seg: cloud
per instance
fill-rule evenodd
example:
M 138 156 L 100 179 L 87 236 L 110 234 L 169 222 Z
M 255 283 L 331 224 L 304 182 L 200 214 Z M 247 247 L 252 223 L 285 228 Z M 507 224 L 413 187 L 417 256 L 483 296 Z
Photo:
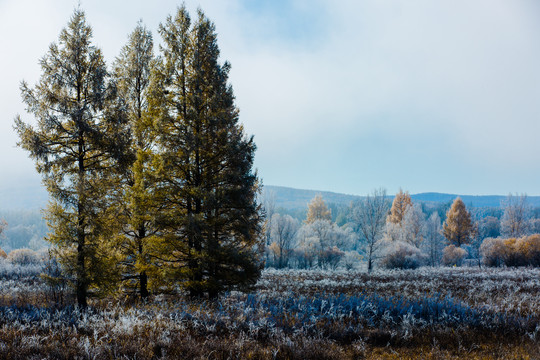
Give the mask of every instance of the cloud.
M 413 192 L 430 190 L 469 193 L 504 193 L 517 190 L 539 195 L 540 188 L 532 179 L 540 177 L 540 143 L 535 140 L 539 130 L 540 57 L 538 5 L 533 0 L 436 1 L 336 1 L 324 0 L 258 1 L 236 0 L 227 2 L 204 0 L 199 5 L 216 24 L 223 59 L 232 62 L 231 79 L 246 129 L 258 143 L 257 166 L 266 183 L 363 194 L 381 185 L 393 192 L 401 186 Z M 0 124 L 0 138 L 3 152 L 18 155 L 9 157 L 19 159 L 25 154 L 20 150 L 14 151 L 10 117 L 23 110 L 17 89 L 21 78 L 36 81 L 39 74 L 38 60 L 66 23 L 76 2 L 67 0 L 38 2 L 5 0 L 0 4 L 0 30 L 10 35 L 0 39 L 0 44 L 8 55 L 0 59 L 1 68 L 10 69 L 1 85 L 0 103 L 5 119 Z M 97 42 L 111 63 L 137 21 L 141 16 L 158 40 L 157 25 L 176 9 L 176 2 L 169 1 L 158 6 L 137 0 L 126 7 L 122 1 L 83 2 Z M 3 157 L 1 166 L 12 169 L 14 165 Z M 193 15 L 198 4 L 187 2 Z

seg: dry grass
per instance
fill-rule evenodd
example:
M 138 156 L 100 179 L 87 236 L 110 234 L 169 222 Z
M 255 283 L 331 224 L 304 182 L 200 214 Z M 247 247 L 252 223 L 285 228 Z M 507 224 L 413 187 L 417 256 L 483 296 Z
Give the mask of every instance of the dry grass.
M 155 296 L 149 304 L 131 303 L 110 299 L 94 301 L 88 311 L 81 312 L 74 306 L 54 306 L 48 288 L 36 275 L 36 270 L 13 269 L 13 278 L 0 268 L 0 359 L 178 359 L 502 359 L 539 359 L 540 272 L 536 269 L 420 269 L 416 271 L 384 271 L 368 274 L 363 272 L 289 271 L 265 271 L 254 294 L 231 293 L 215 302 L 193 302 L 178 296 Z

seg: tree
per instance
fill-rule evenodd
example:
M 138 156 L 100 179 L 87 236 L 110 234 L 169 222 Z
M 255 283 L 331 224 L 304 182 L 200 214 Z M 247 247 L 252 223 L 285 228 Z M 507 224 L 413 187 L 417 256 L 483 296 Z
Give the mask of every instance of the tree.
M 331 212 L 328 208 L 321 195 L 317 194 L 308 205 L 307 217 L 305 222 L 308 224 L 313 222 L 317 220 L 324 220 L 331 221 L 332 219 Z
M 501 236 L 500 226 L 500 222 L 498 218 L 493 216 L 487 216 L 479 220 L 479 235 L 481 240 L 488 238 L 495 238 Z
M 291 216 L 287 215 L 274 214 L 272 218 L 271 237 L 271 243 L 270 247 L 274 253 L 274 254 L 277 259 L 276 263 L 278 268 L 282 268 L 288 265 L 289 256 L 293 246 L 293 240 L 299 228 L 298 220 L 292 218 Z
M 427 221 L 425 225 L 425 240 L 423 246 L 428 257 L 428 261 L 430 266 L 435 266 L 439 265 L 442 254 L 443 244 L 443 238 L 442 233 L 441 220 L 437 212 L 433 212 Z
M 422 210 L 420 204 L 416 204 L 412 206 L 407 206 L 405 213 L 401 222 L 401 230 L 403 234 L 402 236 L 404 241 L 415 247 L 420 248 L 424 240 L 425 220 L 425 215 Z
M 87 307 L 87 298 L 91 289 L 106 289 L 108 283 L 114 283 L 115 263 L 112 247 L 107 244 L 110 238 L 110 221 L 115 215 L 110 211 L 108 191 L 114 181 L 111 175 L 118 167 L 123 165 L 122 156 L 126 141 L 125 120 L 121 115 L 113 86 L 109 86 L 107 70 L 101 51 L 91 44 L 92 30 L 86 21 L 84 12 L 76 9 L 68 25 L 61 31 L 58 42 L 51 45 L 48 52 L 41 61 L 42 74 L 39 82 L 33 90 L 24 81 L 21 86 L 22 97 L 27 109 L 38 120 L 36 129 L 23 122 L 19 115 L 15 120 L 15 128 L 20 138 L 18 145 L 28 151 L 36 163 L 37 169 L 43 176 L 45 185 L 52 199 L 46 213 L 51 231 L 48 240 L 53 243 L 66 269 L 72 276 L 78 304 L 83 307 Z
M 396 194 L 391 206 L 390 213 L 388 216 L 387 221 L 388 222 L 396 224 L 401 224 L 402 221 L 407 211 L 407 209 L 413 205 L 411 198 L 408 192 L 405 192 L 400 188 L 399 192 Z
M 366 251 L 368 262 L 368 270 L 370 273 L 373 267 L 373 262 L 376 258 L 380 246 L 386 218 L 389 209 L 389 205 L 386 199 L 386 190 L 382 189 L 375 190 L 364 199 L 356 202 L 352 205 L 351 216 L 351 221 L 355 224 L 357 231 L 365 241 Z
M 3 236 L 3 233 L 5 229 L 6 229 L 8 224 L 7 223 L 4 219 L 0 219 L 0 237 Z
M 467 244 L 470 240 L 471 232 L 473 230 L 473 226 L 470 213 L 469 213 L 460 197 L 457 197 L 452 204 L 446 215 L 446 219 L 443 225 L 443 234 L 449 243 L 459 247 L 463 244 Z
M 127 282 L 128 286 L 136 288 L 143 299 L 149 296 L 148 277 L 150 269 L 150 250 L 153 238 L 158 231 L 152 223 L 152 210 L 157 206 L 152 202 L 153 198 L 152 189 L 154 184 L 149 173 L 153 156 L 152 148 L 154 144 L 153 120 L 148 111 L 148 100 L 150 88 L 150 78 L 153 55 L 153 41 L 151 33 L 139 22 L 134 30 L 129 36 L 128 43 L 123 47 L 119 56 L 115 61 L 113 74 L 120 96 L 124 103 L 131 136 L 130 146 L 127 150 L 131 161 L 125 172 L 120 174 L 121 189 L 118 194 L 118 201 L 117 206 L 121 215 L 117 218 L 122 228 L 122 235 L 119 244 L 123 258 L 121 264 L 123 279 Z
M 339 249 L 346 248 L 350 248 L 354 236 L 351 229 L 340 227 L 331 221 L 319 219 L 311 223 L 305 224 L 298 230 L 298 246 L 296 253 L 301 267 L 312 267 L 316 259 L 317 265 L 321 268 L 335 268 L 341 259 L 345 254 Z
M 193 296 L 198 297 L 206 294 L 213 298 L 223 291 L 253 285 L 259 276 L 263 265 L 259 252 L 263 245 L 259 207 L 257 203 L 258 179 L 253 170 L 254 153 L 256 148 L 252 137 L 247 137 L 238 121 L 238 110 L 235 105 L 232 88 L 228 83 L 229 63 L 220 64 L 216 30 L 213 23 L 199 10 L 197 19 L 193 25 L 186 9 L 182 5 L 174 18 L 170 16 L 158 29 L 163 39 L 162 57 L 155 67 L 154 78 L 156 85 L 150 104 L 151 111 L 156 117 L 159 134 L 156 141 L 160 164 L 156 173 L 159 190 L 156 195 L 164 205 L 157 219 L 164 237 L 160 247 L 161 259 L 169 269 L 169 274 Z
M 505 202 L 503 202 L 504 208 L 504 213 L 501 222 L 501 232 L 503 236 L 513 238 L 521 237 L 527 234 L 529 230 L 531 209 L 527 202 L 527 195 L 525 194 L 513 196 L 512 194 L 509 194 Z
M 265 216 L 263 227 L 263 232 L 265 240 L 265 245 L 268 250 L 272 242 L 271 235 L 272 237 L 272 220 L 275 213 L 275 193 L 272 191 L 265 188 L 264 187 L 262 195 L 262 210 Z M 268 256 L 270 252 L 266 251 L 266 261 L 269 262 Z

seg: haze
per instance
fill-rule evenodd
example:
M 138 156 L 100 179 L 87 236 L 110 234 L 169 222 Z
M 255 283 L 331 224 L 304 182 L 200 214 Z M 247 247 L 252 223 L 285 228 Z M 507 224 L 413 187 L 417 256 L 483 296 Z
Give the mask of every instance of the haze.
M 223 59 L 232 63 L 231 79 L 247 134 L 254 134 L 257 147 L 256 166 L 265 184 L 332 191 L 362 195 L 381 185 L 394 194 L 400 187 L 413 193 L 431 191 L 466 194 L 506 194 L 510 192 L 525 192 L 531 195 L 540 195 L 540 120 L 540 41 L 540 6 L 535 0 L 436 1 L 339 1 L 321 0 L 211 1 L 185 1 L 192 13 L 199 5 L 216 25 Z M 26 153 L 15 146 L 17 138 L 12 129 L 13 117 L 19 112 L 25 121 L 33 122 L 20 100 L 19 83 L 23 79 L 34 85 L 40 76 L 39 60 L 66 24 L 79 1 L 66 0 L 0 0 L 1 57 L 0 108 L 2 116 L 0 123 L 0 189 L 15 189 L 22 186 L 39 186 L 40 179 Z M 102 48 L 110 66 L 140 18 L 160 41 L 156 28 L 180 4 L 175 1 L 109 1 L 81 1 L 94 32 L 94 44 Z

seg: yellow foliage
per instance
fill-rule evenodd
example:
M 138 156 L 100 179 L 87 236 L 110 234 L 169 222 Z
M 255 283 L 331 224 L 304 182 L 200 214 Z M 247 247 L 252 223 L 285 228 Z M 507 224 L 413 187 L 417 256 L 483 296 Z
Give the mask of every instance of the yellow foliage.
M 408 192 L 404 192 L 401 188 L 396 195 L 393 201 L 390 213 L 387 218 L 387 222 L 390 222 L 396 224 L 400 224 L 402 221 L 408 208 L 412 205 L 412 201 L 410 196 Z
M 331 210 L 328 208 L 321 195 L 320 194 L 315 196 L 309 204 L 308 209 L 307 218 L 305 222 L 309 224 L 314 222 L 317 220 L 326 220 L 331 221 L 332 217 L 331 216 Z
M 491 266 L 505 265 L 510 266 L 540 266 L 540 234 L 534 234 L 532 235 L 519 238 L 499 239 L 495 239 L 487 238 L 482 244 L 481 251 L 485 264 Z
M 473 226 L 470 213 L 466 209 L 465 205 L 461 199 L 457 197 L 450 208 L 447 213 L 447 218 L 443 225 L 443 234 L 450 243 L 458 247 L 469 242 L 473 230 Z

